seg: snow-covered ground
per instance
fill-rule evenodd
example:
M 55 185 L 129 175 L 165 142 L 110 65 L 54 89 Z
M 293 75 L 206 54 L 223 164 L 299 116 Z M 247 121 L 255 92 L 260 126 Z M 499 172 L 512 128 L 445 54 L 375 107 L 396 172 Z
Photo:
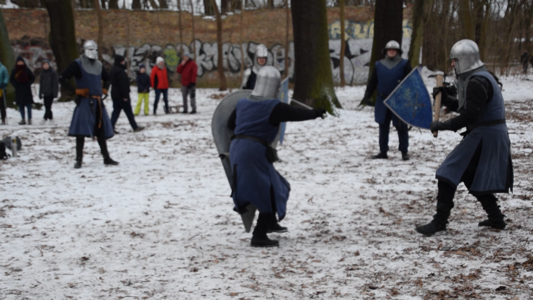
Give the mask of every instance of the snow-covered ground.
M 428 131 L 410 130 L 410 161 L 401 161 L 397 136 L 391 129 L 389 160 L 371 160 L 370 156 L 378 152 L 378 131 L 371 108 L 356 109 L 365 87 L 337 88 L 337 94 L 345 109 L 340 111 L 340 116 L 287 125 L 286 141 L 278 152 L 283 161 L 275 166 L 292 184 L 287 217 L 281 224 L 290 228 L 288 233 L 270 235 L 280 241 L 280 248 L 256 249 L 249 246 L 251 234 L 245 233 L 238 214 L 234 212 L 229 187 L 212 141 L 210 121 L 220 93 L 213 89 L 198 89 L 197 96 L 199 115 L 140 115 L 135 119 L 147 129 L 134 134 L 123 113 L 116 128 L 121 133 L 108 141 L 111 157 L 121 163 L 116 167 L 104 167 L 97 142 L 86 140 L 83 169 L 74 169 L 75 140 L 67 135 L 74 103 L 54 103 L 55 124 L 37 125 L 44 112 L 34 110 L 34 125 L 19 126 L 19 113 L 11 108 L 8 112 L 8 125 L 0 127 L 1 136 L 18 135 L 24 144 L 19 157 L 0 162 L 0 299 L 7 299 L 333 299 L 442 299 L 446 298 L 511 299 L 531 299 L 533 295 L 533 189 L 532 185 L 533 167 L 533 81 L 509 77 L 503 84 L 514 163 L 515 187 L 513 194 L 498 196 L 509 225 L 506 230 L 498 231 L 476 226 L 485 216 L 480 204 L 460 185 L 448 231 L 428 238 L 414 232 L 414 226 L 430 221 L 435 211 L 436 183 L 434 173 L 439 164 L 462 138 L 455 132 L 442 132 L 436 140 Z M 170 98 L 173 106 L 181 102 L 181 92 L 171 89 Z M 107 109 L 112 110 L 111 100 L 106 100 Z

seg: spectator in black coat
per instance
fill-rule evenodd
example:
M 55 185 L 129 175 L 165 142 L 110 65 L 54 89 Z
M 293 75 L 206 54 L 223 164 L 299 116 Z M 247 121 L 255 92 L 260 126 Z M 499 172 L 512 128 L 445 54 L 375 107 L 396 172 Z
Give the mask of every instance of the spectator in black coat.
M 45 108 L 44 121 L 53 120 L 53 116 L 51 108 L 54 98 L 57 98 L 58 94 L 59 83 L 58 76 L 57 72 L 50 66 L 50 62 L 47 60 L 42 61 L 42 68 L 43 70 L 40 76 L 39 98 L 42 99 L 44 98 L 44 104 Z
M 110 76 L 112 88 L 111 91 L 111 95 L 113 102 L 113 110 L 111 122 L 114 129 L 121 110 L 124 110 L 125 113 L 135 133 L 144 129 L 144 127 L 139 127 L 135 121 L 131 106 L 130 91 L 130 86 L 129 79 L 125 71 L 126 67 L 126 62 L 124 57 L 116 54 L 114 66 L 111 68 Z M 114 134 L 117 134 L 116 130 Z
M 146 68 L 142 63 L 140 66 L 139 72 L 137 73 L 136 82 L 138 89 L 138 100 L 134 111 L 134 115 L 137 116 L 140 112 L 142 104 L 144 100 L 144 111 L 145 115 L 149 115 L 149 93 L 151 84 L 150 77 L 146 73 Z
M 25 113 L 24 108 L 26 107 L 27 110 L 28 122 L 31 126 L 32 113 L 32 109 L 33 97 L 31 88 L 31 84 L 35 81 L 35 77 L 31 70 L 27 66 L 24 60 L 21 56 L 18 56 L 16 60 L 16 64 L 15 68 L 11 71 L 10 82 L 14 86 L 16 95 L 15 99 L 20 111 L 22 119 L 19 123 L 20 126 L 26 124 L 25 117 Z

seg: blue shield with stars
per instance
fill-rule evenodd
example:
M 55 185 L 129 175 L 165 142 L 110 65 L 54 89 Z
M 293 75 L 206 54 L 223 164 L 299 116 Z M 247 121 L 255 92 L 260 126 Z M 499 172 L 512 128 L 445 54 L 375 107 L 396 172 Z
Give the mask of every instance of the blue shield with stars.
M 400 119 L 409 125 L 425 129 L 430 129 L 430 125 L 433 117 L 432 112 L 432 103 L 430 95 L 417 68 L 414 68 L 411 72 L 384 101 L 384 104 Z
M 279 100 L 284 103 L 288 104 L 289 102 L 289 94 L 288 96 L 289 90 L 289 77 L 286 78 L 286 79 L 282 81 L 280 89 Z M 279 142 L 281 144 L 283 143 L 286 127 L 286 122 L 282 122 L 280 125 Z

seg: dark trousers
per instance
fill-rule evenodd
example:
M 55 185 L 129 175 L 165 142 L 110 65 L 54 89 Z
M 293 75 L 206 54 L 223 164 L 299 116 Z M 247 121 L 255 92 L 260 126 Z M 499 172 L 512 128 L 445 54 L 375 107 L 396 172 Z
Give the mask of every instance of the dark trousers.
M 392 120 L 392 113 L 388 108 L 386 113 L 385 120 L 383 124 L 379 124 L 379 140 L 380 152 L 385 153 L 389 150 L 388 143 L 389 140 L 390 124 Z M 407 124 L 398 119 L 398 124 L 396 127 L 398 133 L 399 143 L 399 150 L 403 153 L 408 151 L 409 136 L 408 135 L 408 128 Z
M 446 224 L 452 208 L 455 206 L 453 201 L 456 190 L 456 187 L 440 179 L 438 182 L 437 209 L 437 213 L 434 217 L 434 221 L 442 225 Z M 504 217 L 496 203 L 498 199 L 492 194 L 472 194 L 481 204 L 484 210 L 487 212 L 489 219 L 502 219 Z M 461 179 L 461 180 L 469 190 L 472 185 L 481 155 L 481 145 L 479 145 Z
M 6 108 L 5 95 L 6 91 L 4 88 L 2 95 L 2 97 L 0 97 L 0 111 L 1 119 L 4 123 L 5 122 L 6 116 Z
M 52 96 L 44 96 L 44 102 L 45 110 L 44 119 L 47 120 L 52 120 L 53 118 L 53 114 L 51 109 L 52 107 L 54 97 Z
M 105 135 L 104 130 L 100 130 L 97 134 L 97 140 L 101 150 L 101 153 L 105 159 L 110 157 L 109 154 L 107 147 Z M 76 139 L 76 159 L 77 161 L 81 161 L 83 157 L 83 152 L 85 137 L 83 136 L 77 136 Z
M 133 112 L 131 106 L 131 100 L 125 101 L 122 99 L 113 99 L 113 110 L 112 114 L 111 121 L 113 128 L 114 128 L 119 116 L 121 111 L 124 110 L 125 113 L 128 119 L 131 126 L 134 130 L 138 128 L 138 126 L 134 118 Z
M 165 113 L 169 113 L 168 98 L 168 89 L 155 89 L 155 93 L 154 110 L 154 114 L 156 114 L 157 110 L 157 108 L 160 96 L 163 95 L 164 105 L 164 111 Z

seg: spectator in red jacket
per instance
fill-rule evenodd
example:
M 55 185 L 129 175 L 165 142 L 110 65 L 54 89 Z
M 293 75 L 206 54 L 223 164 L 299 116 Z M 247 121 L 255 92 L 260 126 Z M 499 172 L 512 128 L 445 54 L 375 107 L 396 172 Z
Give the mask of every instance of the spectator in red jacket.
M 151 87 L 155 90 L 154 115 L 156 115 L 158 102 L 162 93 L 163 97 L 165 103 L 164 112 L 169 114 L 168 98 L 169 78 L 164 59 L 161 57 L 157 57 L 156 62 L 156 67 L 152 68 L 151 75 Z
M 190 114 L 196 114 L 196 105 L 195 92 L 197 73 L 198 68 L 197 65 L 193 59 L 191 59 L 191 54 L 185 52 L 182 62 L 178 65 L 177 72 L 181 74 L 181 78 L 183 102 L 183 109 L 182 113 L 188 113 L 188 107 L 187 98 L 190 93 L 192 112 L 191 110 Z

